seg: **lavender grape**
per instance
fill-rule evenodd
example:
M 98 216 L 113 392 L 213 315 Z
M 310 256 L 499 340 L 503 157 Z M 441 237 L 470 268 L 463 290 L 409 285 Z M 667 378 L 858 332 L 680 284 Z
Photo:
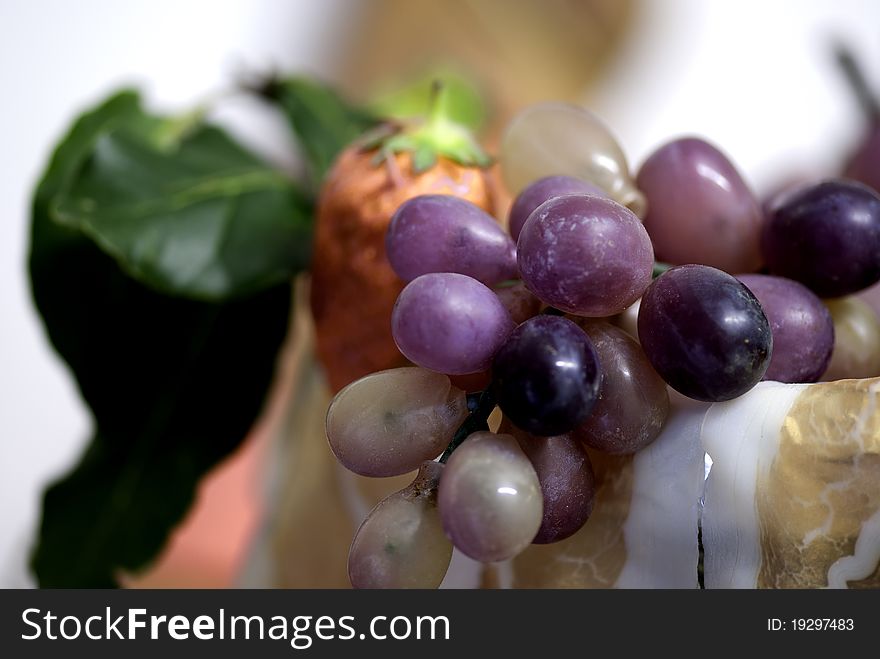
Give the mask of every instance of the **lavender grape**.
M 508 230 L 513 239 L 517 240 L 521 230 L 527 219 L 536 208 L 545 202 L 553 198 L 569 194 L 589 194 L 603 197 L 607 196 L 600 188 L 583 180 L 568 176 L 557 175 L 542 178 L 530 184 L 517 196 L 512 205 L 509 214 Z
M 736 277 L 757 297 L 770 323 L 773 339 L 773 354 L 764 379 L 792 383 L 817 381 L 825 371 L 829 363 L 834 345 L 834 328 L 831 315 L 819 298 L 800 283 L 785 278 L 755 274 L 747 274 Z
M 399 295 L 392 313 L 392 335 L 399 349 L 411 361 L 426 368 L 444 373 L 460 375 L 479 372 L 488 368 L 495 353 L 514 327 L 514 323 L 494 292 L 476 280 L 465 275 L 450 273 L 434 273 L 420 276 L 408 284 Z
M 399 207 L 392 218 L 386 237 L 386 251 L 392 268 L 405 281 L 410 281 L 423 274 L 439 272 L 452 272 L 470 276 L 488 285 L 517 277 L 516 251 L 515 244 L 491 216 L 472 203 L 450 195 L 421 195 L 407 201 Z
M 589 195 L 569 195 L 552 199 L 539 206 L 531 215 L 520 233 L 518 244 L 518 260 L 522 279 L 533 293 L 547 304 L 576 315 L 602 317 L 619 313 L 639 298 L 651 281 L 653 262 L 653 254 L 650 239 L 641 222 L 631 211 L 611 200 Z

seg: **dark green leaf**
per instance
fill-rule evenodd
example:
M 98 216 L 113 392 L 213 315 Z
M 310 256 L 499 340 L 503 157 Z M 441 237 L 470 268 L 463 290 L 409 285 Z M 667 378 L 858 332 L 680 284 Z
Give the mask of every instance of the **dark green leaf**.
M 115 96 L 80 119 L 59 146 L 36 193 L 33 206 L 30 269 L 34 299 L 52 343 L 70 367 L 94 418 L 95 434 L 78 467 L 48 489 L 32 564 L 41 586 L 113 586 L 120 571 L 142 569 L 157 553 L 190 506 L 199 477 L 238 446 L 260 411 L 273 374 L 276 356 L 286 333 L 291 291 L 289 283 L 279 284 L 242 300 L 214 303 L 167 296 L 133 279 L 85 234 L 53 221 L 48 211 L 56 195 L 82 167 L 99 141 L 123 129 L 126 135 L 155 136 L 157 125 L 140 111 L 137 96 L 129 92 Z
M 298 77 L 272 81 L 260 90 L 261 94 L 272 101 L 276 102 L 289 121 L 309 163 L 315 189 L 319 186 L 336 157 L 342 150 L 367 130 L 377 124 L 378 120 L 371 114 L 346 102 L 329 87 L 310 79 Z
M 219 130 L 201 125 L 181 133 L 167 130 L 174 122 L 156 120 L 158 127 L 148 134 L 124 124 L 102 131 L 90 145 L 86 156 L 75 165 L 50 210 L 55 220 L 88 235 L 134 277 L 159 291 L 206 300 L 221 300 L 244 295 L 284 281 L 307 266 L 309 257 L 311 214 L 309 204 L 288 179 L 238 146 Z

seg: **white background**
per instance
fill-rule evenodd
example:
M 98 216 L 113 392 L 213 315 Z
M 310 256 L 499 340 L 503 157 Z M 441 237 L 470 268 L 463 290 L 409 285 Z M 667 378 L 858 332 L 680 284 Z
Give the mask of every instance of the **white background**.
M 0 586 L 26 585 L 25 558 L 37 516 L 41 488 L 75 461 L 91 425 L 68 372 L 50 349 L 30 299 L 26 273 L 29 196 L 55 142 L 76 112 L 123 82 L 141 85 L 153 107 L 176 111 L 227 84 L 239 63 L 316 73 L 332 79 L 334 44 L 357 24 L 357 11 L 368 0 L 252 0 L 20 1 L 0 0 L 0 279 Z M 828 48 L 831 36 L 841 36 L 857 50 L 880 88 L 880 2 L 848 0 L 646 0 L 633 36 L 607 79 L 590 96 L 591 106 L 611 125 L 636 165 L 660 142 L 683 133 L 705 135 L 724 148 L 759 189 L 795 173 L 830 170 L 859 133 L 858 114 L 831 63 Z M 244 103 L 223 117 L 241 127 L 249 140 L 280 161 L 290 160 L 279 124 L 257 108 Z

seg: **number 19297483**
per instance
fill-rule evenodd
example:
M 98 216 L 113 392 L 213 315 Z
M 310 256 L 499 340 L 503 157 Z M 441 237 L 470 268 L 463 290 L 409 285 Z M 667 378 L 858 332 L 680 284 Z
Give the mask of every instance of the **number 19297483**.
M 784 620 L 777 618 L 767 618 L 767 631 L 850 631 L 854 630 L 854 619 L 850 618 L 795 618 Z

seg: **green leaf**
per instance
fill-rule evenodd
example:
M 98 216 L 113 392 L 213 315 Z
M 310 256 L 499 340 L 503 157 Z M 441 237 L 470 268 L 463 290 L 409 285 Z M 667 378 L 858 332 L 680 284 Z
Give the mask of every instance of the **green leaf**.
M 258 160 L 215 127 L 185 125 L 184 131 L 172 120 L 153 119 L 149 132 L 124 123 L 104 130 L 90 144 L 85 156 L 75 164 L 49 211 L 57 222 L 90 236 L 132 276 L 159 291 L 206 300 L 221 300 L 248 294 L 286 280 L 309 264 L 311 209 L 305 198 L 286 177 Z
M 154 139 L 164 126 L 142 113 L 136 93 L 122 92 L 81 117 L 58 147 L 36 192 L 32 210 L 30 269 L 33 296 L 51 342 L 71 369 L 94 418 L 94 435 L 79 464 L 46 491 L 37 545 L 31 561 L 41 587 L 89 587 L 114 585 L 121 570 L 136 571 L 153 559 L 190 506 L 199 478 L 239 445 L 259 413 L 272 379 L 276 357 L 286 333 L 292 295 L 288 281 L 245 298 L 222 302 L 206 302 L 165 295 L 132 278 L 85 233 L 54 221 L 49 213 L 60 191 L 75 183 L 100 142 L 110 135 L 121 134 Z
M 271 80 L 257 90 L 264 97 L 276 103 L 288 119 L 308 161 L 313 180 L 313 188 L 315 192 L 339 153 L 367 130 L 377 125 L 378 119 L 366 111 L 347 103 L 329 87 L 313 80 L 301 77 L 293 77 L 279 80 Z

